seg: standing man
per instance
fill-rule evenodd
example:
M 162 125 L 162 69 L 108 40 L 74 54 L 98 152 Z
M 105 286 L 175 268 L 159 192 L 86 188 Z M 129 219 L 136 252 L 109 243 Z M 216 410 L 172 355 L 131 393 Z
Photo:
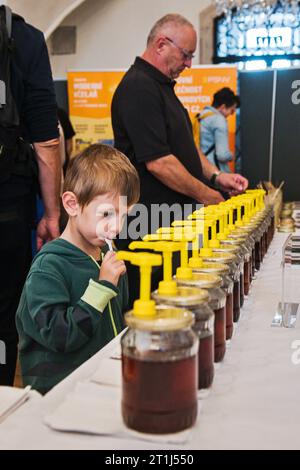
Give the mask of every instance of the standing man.
M 43 34 L 18 16 L 13 14 L 12 29 L 9 52 L 10 56 L 10 81 L 6 85 L 6 92 L 8 100 L 12 99 L 16 108 L 19 122 L 16 134 L 12 140 L 1 118 L 6 108 L 0 109 L 0 140 L 2 156 L 6 158 L 9 164 L 8 169 L 1 174 L 0 195 L 0 262 L 3 275 L 0 288 L 0 340 L 5 343 L 6 353 L 6 365 L 0 365 L 0 385 L 12 385 L 14 379 L 18 341 L 15 323 L 15 316 L 22 288 L 31 262 L 31 230 L 34 213 L 34 204 L 36 193 L 36 186 L 34 166 L 37 161 L 39 185 L 45 208 L 44 215 L 37 228 L 37 243 L 39 248 L 46 242 L 59 236 L 59 195 L 61 171 L 56 103 L 48 54 Z M 7 17 L 3 5 L 0 9 L 0 20 L 5 26 Z M 1 54 L 8 53 L 2 35 L 0 43 Z M 1 27 L 1 33 L 10 35 L 9 23 L 8 29 Z M 31 147 L 31 142 L 35 151 L 35 158 Z
M 112 105 L 112 122 L 116 147 L 127 155 L 138 171 L 141 183 L 141 194 L 140 201 L 150 209 L 151 204 L 185 204 L 202 203 L 206 205 L 219 203 L 224 199 L 218 191 L 207 186 L 205 182 L 209 182 L 214 186 L 234 194 L 244 191 L 248 184 L 247 180 L 239 175 L 222 173 L 199 152 L 194 142 L 191 122 L 186 110 L 174 92 L 175 80 L 186 68 L 191 66 L 197 42 L 196 32 L 192 24 L 182 16 L 175 14 L 168 14 L 156 22 L 149 34 L 146 49 L 142 56 L 136 58 L 135 62 L 123 78 L 114 95 Z M 136 278 L 132 279 L 130 267 L 128 271 L 130 293 L 136 288 Z
M 214 94 L 213 99 L 212 106 L 206 106 L 200 116 L 200 146 L 203 153 L 211 163 L 215 165 L 223 172 L 230 173 L 228 162 L 232 161 L 233 157 L 232 153 L 229 148 L 229 144 L 228 125 L 227 120 L 229 116 L 233 115 L 240 106 L 240 101 L 239 96 L 234 93 L 230 88 L 226 87 L 219 90 Z

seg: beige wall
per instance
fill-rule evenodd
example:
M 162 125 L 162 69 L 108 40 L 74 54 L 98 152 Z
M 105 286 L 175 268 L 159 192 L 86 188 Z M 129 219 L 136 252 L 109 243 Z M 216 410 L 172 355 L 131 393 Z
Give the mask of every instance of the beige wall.
M 94 69 L 117 68 L 127 68 L 133 61 L 135 57 L 143 52 L 148 32 L 156 20 L 167 13 L 180 13 L 189 19 L 194 25 L 199 34 L 199 20 L 201 11 L 210 4 L 212 0 L 87 0 L 63 21 L 62 25 L 68 25 L 77 26 L 77 53 L 73 55 L 52 56 L 51 60 L 54 78 L 65 78 L 67 69 Z M 194 64 L 199 63 L 199 47 Z
M 76 8 L 86 0 L 11 0 L 7 0 L 3 2 L 3 0 L 0 3 L 4 3 L 11 7 L 13 11 L 24 17 L 26 21 L 32 24 L 36 27 L 44 32 L 47 38 L 51 34 L 56 27 Z

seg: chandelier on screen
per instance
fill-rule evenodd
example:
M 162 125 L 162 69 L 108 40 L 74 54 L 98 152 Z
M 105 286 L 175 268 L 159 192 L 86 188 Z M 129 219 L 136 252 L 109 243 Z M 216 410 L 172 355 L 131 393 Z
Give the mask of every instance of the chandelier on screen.
M 227 20 L 230 22 L 233 16 L 243 18 L 244 20 L 252 16 L 261 16 L 261 22 L 264 24 L 269 17 L 277 13 L 285 14 L 286 18 L 289 18 L 289 24 L 298 21 L 299 4 L 299 0 L 214 0 L 215 5 L 216 7 L 217 15 L 224 15 Z

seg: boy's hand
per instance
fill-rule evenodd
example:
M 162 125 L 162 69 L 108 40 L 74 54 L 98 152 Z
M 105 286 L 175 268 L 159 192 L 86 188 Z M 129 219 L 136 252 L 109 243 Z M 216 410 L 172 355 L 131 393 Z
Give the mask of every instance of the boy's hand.
M 116 253 L 112 251 L 108 251 L 103 260 L 100 270 L 99 280 L 105 280 L 110 282 L 116 286 L 118 285 L 119 277 L 126 273 L 126 267 L 124 261 L 116 259 Z

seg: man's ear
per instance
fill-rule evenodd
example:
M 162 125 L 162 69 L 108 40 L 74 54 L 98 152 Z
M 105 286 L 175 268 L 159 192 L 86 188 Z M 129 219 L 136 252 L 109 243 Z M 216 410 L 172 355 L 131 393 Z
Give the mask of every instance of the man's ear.
M 73 217 L 77 215 L 80 209 L 80 207 L 76 196 L 73 192 L 69 191 L 67 191 L 63 193 L 62 198 L 62 203 L 65 209 L 69 216 Z
M 155 41 L 155 48 L 157 53 L 159 54 L 164 51 L 164 50 L 166 46 L 166 40 L 164 36 L 159 36 Z

